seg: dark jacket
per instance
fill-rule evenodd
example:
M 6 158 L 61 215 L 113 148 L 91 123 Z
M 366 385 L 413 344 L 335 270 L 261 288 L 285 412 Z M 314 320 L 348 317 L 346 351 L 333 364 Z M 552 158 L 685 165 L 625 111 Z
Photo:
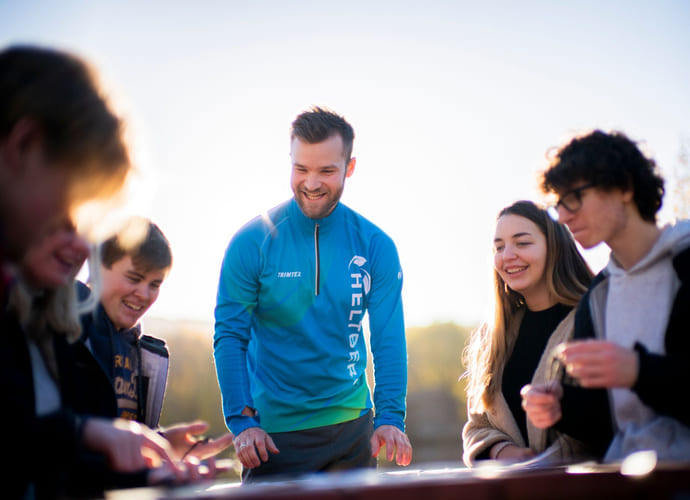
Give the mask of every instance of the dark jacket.
M 82 445 L 81 434 L 83 424 L 90 416 L 113 417 L 115 413 L 115 403 L 106 390 L 108 382 L 99 372 L 99 366 L 82 343 L 69 345 L 63 335 L 53 335 L 61 398 L 61 409 L 39 418 L 36 414 L 33 373 L 27 340 L 15 316 L 3 309 L 0 326 L 4 342 L 0 361 L 3 399 L 2 428 L 9 441 L 5 447 L 11 455 L 5 494 L 10 498 L 21 498 L 30 486 L 37 498 L 54 498 L 61 495 L 82 496 L 100 495 L 107 488 L 146 485 L 147 471 L 134 474 L 116 474 L 109 470 L 104 456 L 86 450 Z
M 142 361 L 138 382 L 142 388 L 142 398 L 146 404 L 139 406 L 137 421 L 143 423 L 152 428 L 158 427 L 164 398 L 169 364 L 169 353 L 166 345 L 163 340 L 150 336 L 141 334 L 139 324 L 133 327 L 137 338 L 136 344 L 139 351 L 139 356 Z M 113 337 L 119 334 L 117 330 L 100 303 L 94 311 L 82 315 L 81 322 L 83 331 L 82 340 L 89 348 L 100 366 L 102 372 L 108 378 L 110 385 L 108 390 L 113 401 L 117 401 L 113 386 Z M 77 281 L 77 291 L 80 300 L 85 300 L 90 292 L 89 287 Z
M 632 389 L 643 403 L 653 409 L 656 413 L 674 418 L 685 425 L 690 427 L 690 400 L 679 393 L 677 388 L 690 386 L 690 335 L 687 330 L 690 323 L 690 247 L 675 255 L 672 261 L 674 269 L 681 283 L 675 297 L 667 325 L 664 340 L 666 354 L 650 353 L 641 343 L 636 343 L 635 349 L 638 354 L 639 368 L 637 381 Z M 564 396 L 562 400 L 562 418 L 556 426 L 560 430 L 586 443 L 597 456 L 603 457 L 614 435 L 614 426 L 607 389 L 585 389 L 572 384 L 566 377 L 564 381 Z M 590 307 L 592 293 L 604 293 L 607 286 L 607 275 L 603 270 L 595 278 L 580 302 L 576 313 L 574 339 L 594 338 L 595 334 Z

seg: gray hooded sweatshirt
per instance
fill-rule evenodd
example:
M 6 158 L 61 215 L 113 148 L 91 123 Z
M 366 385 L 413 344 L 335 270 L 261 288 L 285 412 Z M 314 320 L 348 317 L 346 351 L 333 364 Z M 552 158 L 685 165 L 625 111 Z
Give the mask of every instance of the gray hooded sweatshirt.
M 665 332 L 674 298 L 680 286 L 680 282 L 672 266 L 672 258 L 680 251 L 690 246 L 690 221 L 683 221 L 673 225 L 665 226 L 659 238 L 646 256 L 628 270 L 622 269 L 612 256 L 606 268 L 609 275 L 603 320 L 606 340 L 632 349 L 637 341 L 653 353 L 665 354 Z M 605 461 L 619 460 L 636 451 L 655 449 L 660 460 L 688 460 L 690 456 L 690 429 L 673 418 L 659 414 L 641 402 L 632 390 L 621 388 L 609 390 L 616 433 L 605 457 Z M 679 391 L 676 397 L 685 397 L 686 387 Z

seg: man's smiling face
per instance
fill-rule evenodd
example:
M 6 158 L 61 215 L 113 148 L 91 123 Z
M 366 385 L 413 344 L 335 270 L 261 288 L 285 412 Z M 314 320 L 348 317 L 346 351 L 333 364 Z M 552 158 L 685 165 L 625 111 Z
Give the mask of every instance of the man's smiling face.
M 344 188 L 345 179 L 353 174 L 355 162 L 354 158 L 348 162 L 343 155 L 343 142 L 341 136 L 336 134 L 321 142 L 312 144 L 302 141 L 297 137 L 293 138 L 291 145 L 292 172 L 291 179 L 291 186 L 297 203 L 304 215 L 312 219 L 321 219 L 328 216 L 334 209 L 339 201 Z
M 161 285 L 168 273 L 168 268 L 164 269 L 145 271 L 136 268 L 133 264 L 130 256 L 126 255 L 123 258 L 113 263 L 110 269 L 101 266 L 103 285 L 101 302 L 108 316 L 118 330 L 131 328 L 138 322 L 143 315 L 157 299 Z

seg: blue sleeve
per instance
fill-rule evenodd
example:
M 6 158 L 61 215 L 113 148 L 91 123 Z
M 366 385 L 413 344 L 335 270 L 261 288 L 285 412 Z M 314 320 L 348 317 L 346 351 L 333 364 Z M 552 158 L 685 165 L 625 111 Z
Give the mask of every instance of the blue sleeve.
M 260 257 L 259 250 L 248 234 L 239 233 L 233 239 L 227 249 L 223 261 L 220 275 L 215 312 L 214 357 L 222 400 L 222 405 L 226 424 L 233 434 L 237 435 L 247 428 L 259 426 L 258 419 L 241 415 L 242 410 L 247 406 L 253 408 L 247 364 L 247 350 L 251 334 L 251 317 L 258 300 L 259 267 Z
M 368 311 L 371 335 L 371 345 L 374 365 L 375 385 L 374 395 L 375 417 L 374 426 L 393 425 L 404 431 L 404 424 L 406 409 L 407 377 L 407 356 L 402 299 L 401 295 L 403 278 L 398 254 L 394 244 L 387 236 L 382 235 L 372 242 L 372 286 L 368 302 Z

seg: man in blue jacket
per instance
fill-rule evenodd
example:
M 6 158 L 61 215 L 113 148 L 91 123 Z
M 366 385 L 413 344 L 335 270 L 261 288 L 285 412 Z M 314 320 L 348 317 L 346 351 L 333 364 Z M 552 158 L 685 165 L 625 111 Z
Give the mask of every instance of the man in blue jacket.
M 215 313 L 214 354 L 227 425 L 235 436 L 234 444 L 244 468 L 243 476 L 245 483 L 267 477 L 374 466 L 381 446 L 386 446 L 388 459 L 400 465 L 410 464 L 412 449 L 404 430 L 407 377 L 407 360 L 401 292 L 403 275 L 394 243 L 382 230 L 340 202 L 345 180 L 354 173 L 355 159 L 351 155 L 355 131 L 341 116 L 321 108 L 313 108 L 296 117 L 291 130 L 292 188 L 294 197 L 247 223 L 231 240 L 222 263 Z M 367 350 L 363 320 L 367 313 L 376 377 L 373 406 L 366 379 Z

